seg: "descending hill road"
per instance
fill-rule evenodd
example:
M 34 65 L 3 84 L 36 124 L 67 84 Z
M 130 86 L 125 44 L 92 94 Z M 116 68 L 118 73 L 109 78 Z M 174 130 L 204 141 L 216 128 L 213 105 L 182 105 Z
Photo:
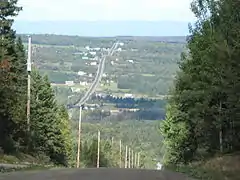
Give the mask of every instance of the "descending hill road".
M 151 170 L 137 169 L 115 169 L 102 168 L 98 169 L 59 169 L 44 171 L 36 171 L 22 172 L 6 173 L 0 174 L 0 180 L 193 180 L 181 174 L 164 171 Z

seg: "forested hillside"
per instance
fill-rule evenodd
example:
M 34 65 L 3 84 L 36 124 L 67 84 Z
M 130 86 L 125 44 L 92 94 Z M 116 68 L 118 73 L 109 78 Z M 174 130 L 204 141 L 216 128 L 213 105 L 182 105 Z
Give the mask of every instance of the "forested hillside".
M 167 90 L 171 87 L 177 68 L 178 70 L 177 63 L 180 59 L 180 55 L 182 51 L 185 51 L 185 37 L 100 37 L 91 37 L 69 36 L 45 34 L 32 34 L 33 52 L 33 62 L 35 67 L 37 67 L 42 74 L 47 74 L 52 83 L 61 84 L 65 84 L 65 81 L 75 81 L 75 88 L 80 88 L 83 90 L 88 87 L 87 85 L 83 86 L 79 86 L 80 82 L 86 82 L 90 83 L 95 75 L 97 67 L 96 65 L 91 65 L 92 62 L 98 62 L 100 55 L 100 49 L 104 54 L 111 45 L 117 40 L 125 44 L 114 53 L 112 57 L 107 58 L 106 64 L 104 72 L 105 74 L 101 82 L 102 86 L 98 87 L 97 92 L 106 91 L 113 94 L 133 93 L 140 96 L 146 95 L 154 97 L 161 95 L 166 95 L 170 92 Z M 27 35 L 19 35 L 23 40 L 23 41 L 27 46 Z M 79 75 L 78 72 L 84 72 L 85 74 Z
M 236 0 L 227 0 L 213 1 L 197 0 L 192 2 L 192 10 L 198 19 L 194 28 L 190 28 L 191 36 L 189 36 L 187 46 L 190 52 L 182 54 L 180 66 L 180 70 L 175 81 L 175 86 L 172 92 L 173 96 L 169 101 L 166 120 L 161 127 L 161 130 L 166 148 L 165 161 L 165 165 L 178 165 L 177 170 L 183 168 L 182 164 L 192 166 L 191 171 L 194 171 L 195 175 L 205 179 L 239 179 L 239 157 L 237 154 L 240 150 L 240 118 L 239 114 L 240 110 L 239 102 L 240 96 L 239 92 L 240 82 L 240 69 L 239 65 L 240 47 L 240 10 L 240 1 Z
M 70 129 L 70 124 L 67 112 L 65 108 L 58 105 L 55 99 L 54 93 L 46 76 L 40 76 L 38 71 L 34 70 L 31 76 L 31 89 L 32 93 L 31 100 L 31 109 L 30 124 L 27 124 L 26 110 L 27 98 L 27 76 L 25 51 L 21 39 L 16 37 L 15 31 L 11 27 L 13 22 L 12 18 L 16 16 L 21 9 L 21 8 L 16 5 L 18 1 L 1 1 L 0 21 L 1 19 L 0 27 L 1 31 L 0 46 L 0 152 L 1 160 L 4 159 L 2 154 L 7 154 L 20 155 L 22 153 L 30 155 L 35 158 L 36 161 L 41 159 L 48 160 L 48 164 L 49 162 L 66 166 L 71 166 L 73 159 L 73 146 L 72 135 Z
M 72 167 L 76 165 L 77 138 L 76 140 L 78 123 L 73 119 L 70 120 L 66 107 L 56 99 L 56 91 L 52 87 L 49 79 L 47 75 L 42 75 L 36 67 L 32 68 L 30 84 L 31 97 L 30 100 L 30 122 L 27 121 L 27 80 L 28 76 L 27 67 L 27 59 L 24 45 L 20 37 L 16 37 L 16 33 L 12 28 L 13 18 L 21 11 L 21 7 L 17 7 L 17 1 L 5 1 L 0 3 L 1 7 L 4 11 L 0 10 L 0 18 L 1 22 L 0 27 L 1 32 L 0 45 L 0 163 L 24 163 L 31 164 L 61 166 Z M 101 133 L 100 160 L 100 166 L 107 167 L 119 167 L 119 154 L 118 141 L 122 140 L 123 145 L 122 150 L 123 153 L 126 145 L 132 148 L 134 153 L 141 152 L 140 163 L 141 167 L 153 167 L 155 163 L 153 160 L 156 156 L 162 156 L 158 148 L 161 147 L 161 143 L 155 143 L 159 136 L 156 127 L 156 122 L 135 121 L 137 120 L 119 122 L 114 120 L 110 122 L 106 120 L 100 122 L 96 121 L 83 123 L 83 135 L 81 145 L 81 152 L 80 167 L 96 167 L 97 157 L 97 143 L 96 134 L 99 129 Z M 133 105 L 143 106 L 149 104 L 156 107 L 160 103 L 163 108 L 165 101 L 145 100 L 135 101 Z M 127 106 L 131 105 L 118 98 L 114 99 L 109 98 L 109 103 L 117 103 L 117 106 Z M 116 138 L 112 145 L 111 137 Z M 124 157 L 122 154 L 122 164 L 124 164 Z M 82 116 L 86 115 L 84 111 Z

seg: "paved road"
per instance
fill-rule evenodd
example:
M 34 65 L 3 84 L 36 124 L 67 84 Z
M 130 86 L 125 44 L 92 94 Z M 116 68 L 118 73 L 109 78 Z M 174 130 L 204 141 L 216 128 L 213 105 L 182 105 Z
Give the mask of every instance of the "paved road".
M 107 55 L 103 55 L 105 56 L 100 60 L 99 66 L 97 71 L 96 76 L 93 83 L 92 83 L 90 87 L 86 93 L 82 98 L 77 104 L 82 105 L 80 104 L 84 104 L 95 91 L 98 85 L 101 80 L 104 69 L 105 63 L 107 56 L 112 56 L 117 47 L 117 43 L 114 43 L 112 47 L 110 49 Z
M 8 173 L 0 174 L 0 180 L 193 180 L 181 174 L 168 172 L 168 171 L 147 170 L 139 169 L 115 169 L 101 168 L 99 169 L 60 169 L 44 171 L 38 171 L 20 172 Z

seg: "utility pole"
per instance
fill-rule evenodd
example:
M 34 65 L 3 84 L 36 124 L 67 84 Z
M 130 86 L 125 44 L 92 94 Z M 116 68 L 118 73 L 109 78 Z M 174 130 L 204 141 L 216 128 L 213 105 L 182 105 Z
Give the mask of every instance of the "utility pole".
M 79 168 L 80 164 L 80 156 L 81 142 L 81 130 L 82 116 L 81 118 L 82 114 L 82 105 L 80 105 L 79 110 L 79 115 L 78 130 L 78 142 L 77 157 L 77 168 Z
M 113 151 L 114 145 L 113 147 L 114 143 L 114 137 L 112 137 L 111 140 L 111 155 L 113 159 Z
M 98 129 L 98 145 L 97 158 L 97 168 L 99 168 L 100 154 L 100 132 Z
M 28 76 L 27 91 L 27 130 L 29 134 L 30 132 L 30 106 L 31 90 L 31 55 L 32 51 L 31 46 L 31 38 L 29 35 L 28 42 L 28 52 L 27 67 Z
M 137 162 L 137 167 L 140 168 L 140 153 L 138 153 Z
M 135 153 L 134 160 L 134 167 L 137 168 L 137 153 Z
M 131 148 L 129 148 L 128 151 L 129 151 L 128 156 L 129 154 L 128 159 L 128 168 L 131 168 Z
M 127 166 L 128 160 L 127 162 L 128 158 L 128 146 L 126 146 L 125 149 L 125 168 L 127 168 Z
M 113 136 L 111 139 L 111 145 L 113 149 L 114 138 Z
M 121 169 L 122 159 L 122 143 L 120 139 L 119 144 L 119 157 L 120 155 L 119 160 L 119 166 Z
M 134 154 L 132 149 L 131 158 L 132 158 L 131 162 L 131 166 L 133 169 L 134 158 Z

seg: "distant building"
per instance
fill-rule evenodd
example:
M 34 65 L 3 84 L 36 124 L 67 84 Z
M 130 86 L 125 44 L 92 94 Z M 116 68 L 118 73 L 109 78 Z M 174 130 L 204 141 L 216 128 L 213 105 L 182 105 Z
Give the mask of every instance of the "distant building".
M 128 93 L 124 94 L 124 98 L 133 98 L 134 97 L 133 94 L 126 94 Z
M 103 73 L 102 77 L 107 77 L 107 74 L 105 73 Z
M 84 53 L 82 52 L 76 52 L 72 54 L 76 55 L 82 55 Z
M 96 55 L 96 52 L 92 51 L 88 53 L 92 54 L 90 55 Z
M 77 75 L 78 74 L 80 76 L 86 75 L 87 74 L 83 71 L 78 71 Z
M 97 62 L 91 62 L 90 65 L 95 66 L 93 65 L 97 65 Z
M 74 81 L 65 81 L 65 84 L 69 86 L 73 86 L 74 85 Z
M 83 60 L 87 60 L 90 59 L 86 56 L 83 56 L 82 58 Z
M 118 48 L 117 51 L 122 51 L 122 48 Z
M 84 81 L 79 83 L 81 84 L 79 85 L 85 86 L 89 85 L 87 84 L 89 83 Z
M 81 90 L 82 89 L 78 88 L 73 87 L 71 88 L 72 92 L 80 92 Z
M 95 48 L 93 48 L 93 50 L 100 51 L 102 49 L 99 47 Z
M 133 63 L 135 62 L 132 60 L 127 60 L 128 62 Z

